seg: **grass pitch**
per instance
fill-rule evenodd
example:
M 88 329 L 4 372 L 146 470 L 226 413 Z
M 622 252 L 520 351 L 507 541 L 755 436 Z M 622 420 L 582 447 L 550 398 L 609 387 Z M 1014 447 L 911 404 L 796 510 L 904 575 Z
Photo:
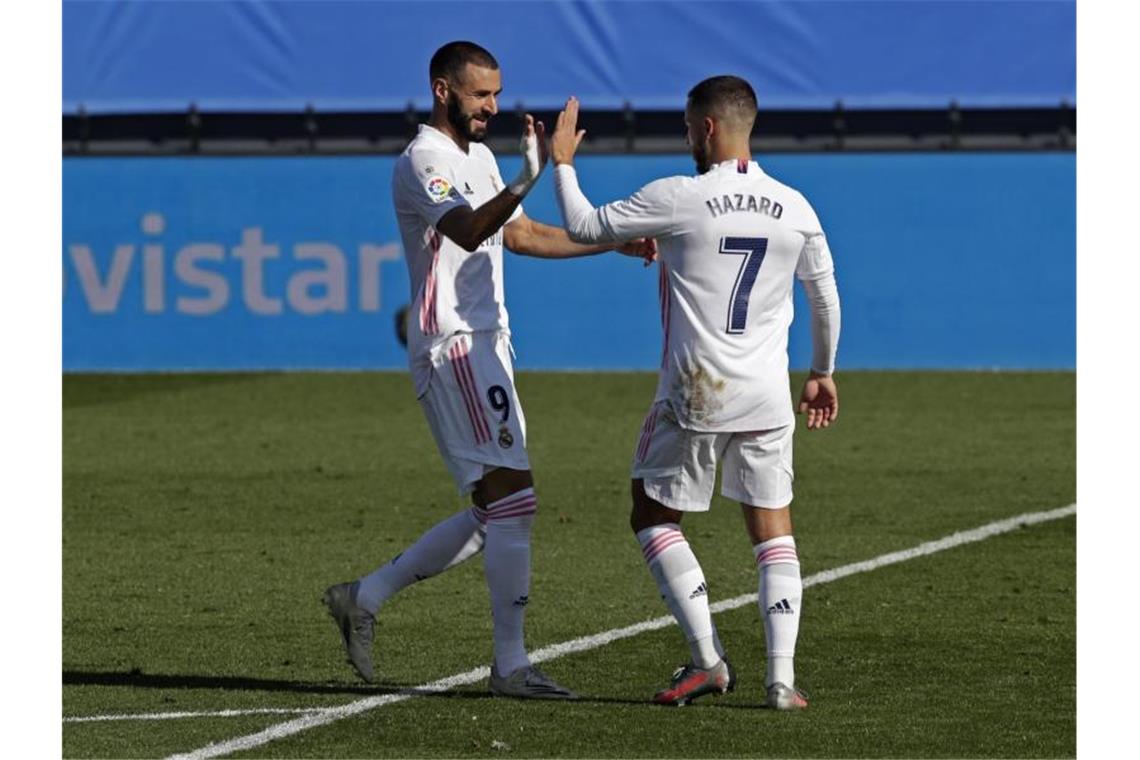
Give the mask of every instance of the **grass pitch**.
M 377 635 L 377 686 L 359 683 L 344 663 L 337 635 L 318 600 L 324 586 L 371 570 L 460 506 L 404 374 L 65 376 L 63 446 L 63 715 L 68 717 L 331 707 L 488 665 L 491 625 L 479 558 L 405 591 L 382 610 Z M 788 715 L 762 709 L 763 633 L 753 604 L 717 615 L 718 628 L 741 676 L 736 693 L 677 710 L 646 703 L 688 653 L 675 626 L 548 662 L 544 669 L 585 696 L 578 704 L 542 704 L 489 698 L 483 683 L 380 708 L 238 754 L 265 757 L 1075 757 L 1075 519 L 1070 517 L 807 589 L 797 656 L 797 680 L 814 698 L 808 712 Z M 797 431 L 794 517 L 804 576 L 1012 516 L 1075 502 L 1075 378 L 1073 374 L 843 373 L 839 424 L 823 432 Z M 519 374 L 539 499 L 527 633 L 531 649 L 667 614 L 627 525 L 629 459 L 656 380 L 651 374 Z M 229 716 L 63 723 L 66 757 L 159 757 L 248 734 L 296 716 L 239 712 Z M 685 531 L 704 567 L 713 601 L 755 591 L 756 577 L 737 507 L 717 496 L 710 514 L 688 516 Z

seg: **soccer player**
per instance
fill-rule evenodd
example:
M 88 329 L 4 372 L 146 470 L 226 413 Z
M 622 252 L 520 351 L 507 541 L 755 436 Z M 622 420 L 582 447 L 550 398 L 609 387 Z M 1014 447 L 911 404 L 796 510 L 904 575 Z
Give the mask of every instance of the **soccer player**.
M 503 291 L 503 245 L 519 254 L 550 258 L 581 256 L 613 249 L 613 245 L 583 245 L 571 242 L 564 230 L 529 220 L 519 203 L 536 183 L 547 158 L 543 124 L 527 115 L 522 143 L 523 165 L 517 177 L 504 183 L 492 153 L 483 143 L 502 88 L 499 65 L 488 51 L 471 42 L 457 41 L 442 46 L 430 60 L 433 113 L 397 162 L 392 181 L 393 197 L 411 282 L 413 302 L 408 327 L 409 362 L 416 393 L 445 464 L 462 494 L 470 494 L 474 505 L 433 526 L 402 554 L 358 580 L 329 587 L 323 598 L 342 635 L 350 663 L 364 680 L 373 681 L 371 649 L 377 612 L 386 601 L 408 585 L 431 577 L 483 551 L 494 630 L 490 689 L 494 694 L 535 698 L 574 698 L 574 694 L 532 666 L 524 646 L 524 612 L 529 596 L 531 530 L 538 504 L 525 445 L 525 421 L 514 383 L 508 320 Z M 619 247 L 620 252 L 651 259 L 655 250 L 643 239 Z
M 683 514 L 708 510 L 718 462 L 722 463 L 722 495 L 740 502 L 759 575 L 759 604 L 767 642 L 766 703 L 780 710 L 805 708 L 808 700 L 795 686 L 793 659 L 801 610 L 802 584 L 791 520 L 793 412 L 789 390 L 787 344 L 794 274 L 802 282 L 812 308 L 814 360 L 798 404 L 810 430 L 828 427 L 838 417 L 837 389 L 832 375 L 840 325 L 840 311 L 831 255 L 817 216 L 802 194 L 765 174 L 751 157 L 749 138 L 758 107 L 749 83 L 733 75 L 704 80 L 689 92 L 685 115 L 687 136 L 698 174 L 656 180 L 625 199 L 594 209 L 579 188 L 572 158 L 585 132 L 577 130 L 578 103 L 572 97 L 558 118 L 551 145 L 559 204 L 572 240 L 596 244 L 642 236 L 656 238 L 659 248 L 661 312 L 664 344 L 658 387 L 633 456 L 631 525 L 656 584 L 688 640 L 692 660 L 674 673 L 671 685 L 654 696 L 655 702 L 680 705 L 706 693 L 722 693 L 735 687 L 735 676 L 713 627 L 703 572 L 680 527 Z

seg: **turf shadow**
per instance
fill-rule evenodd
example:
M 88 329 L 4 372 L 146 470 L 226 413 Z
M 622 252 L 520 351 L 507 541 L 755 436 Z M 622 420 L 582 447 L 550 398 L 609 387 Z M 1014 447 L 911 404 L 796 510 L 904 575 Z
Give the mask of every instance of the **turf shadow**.
M 144 673 L 136 669 L 124 672 L 63 670 L 63 685 L 81 685 L 120 686 L 136 688 L 175 689 L 211 689 L 330 694 L 381 695 L 409 690 L 413 684 L 379 683 L 369 685 L 326 682 L 322 683 L 237 676 L 213 676 L 186 674 L 160 674 Z
M 584 694 L 579 692 L 577 703 L 643 706 L 655 709 L 669 710 L 680 709 L 674 706 L 656 704 L 647 699 L 637 699 L 600 696 Z M 769 709 L 765 703 L 758 702 L 754 703 L 726 702 L 715 699 L 702 699 L 698 702 L 694 701 L 687 709 L 725 709 L 748 710 L 765 710 Z
M 326 682 L 322 683 L 234 676 L 212 676 L 145 673 L 136 669 L 125 672 L 64 670 L 62 685 L 86 685 L 165 689 L 210 689 L 301 693 L 312 694 L 348 694 L 366 696 L 404 693 L 439 699 L 490 699 L 494 698 L 485 688 L 438 691 L 417 689 L 415 684 L 377 683 L 369 685 Z M 655 705 L 647 700 L 584 694 L 580 694 L 575 704 L 594 704 L 637 705 L 662 709 L 672 709 L 666 706 Z M 720 709 L 743 709 L 748 710 L 767 709 L 763 703 L 728 703 L 704 699 L 693 706 Z

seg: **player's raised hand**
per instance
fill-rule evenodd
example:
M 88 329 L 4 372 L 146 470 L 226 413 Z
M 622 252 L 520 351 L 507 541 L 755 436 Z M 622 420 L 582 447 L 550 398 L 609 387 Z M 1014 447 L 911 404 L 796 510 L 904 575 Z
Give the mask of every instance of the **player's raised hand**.
M 806 414 L 807 427 L 809 430 L 829 427 L 831 423 L 837 419 L 839 409 L 837 388 L 833 378 L 829 376 L 819 375 L 813 372 L 805 382 L 801 395 L 798 410 L 802 414 Z
M 658 250 L 656 240 L 652 238 L 639 238 L 634 240 L 629 241 L 615 249 L 620 253 L 628 256 L 640 258 L 644 260 L 644 266 L 648 267 L 657 260 Z
M 577 130 L 579 106 L 577 99 L 571 96 L 557 118 L 555 129 L 551 139 L 551 154 L 555 164 L 572 164 L 577 149 L 585 135 L 585 130 Z
M 547 159 L 547 152 L 545 146 L 545 132 L 544 125 L 540 122 L 536 125 L 532 115 L 526 113 L 524 130 L 520 144 L 520 151 L 523 161 L 519 174 L 508 186 L 508 190 L 517 196 L 522 197 L 531 189 L 537 180 Z

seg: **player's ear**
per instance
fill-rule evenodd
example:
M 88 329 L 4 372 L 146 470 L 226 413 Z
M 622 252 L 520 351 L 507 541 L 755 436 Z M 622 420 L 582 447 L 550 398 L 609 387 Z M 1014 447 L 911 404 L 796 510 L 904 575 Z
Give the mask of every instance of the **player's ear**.
M 711 140 L 717 130 L 718 125 L 714 119 L 709 115 L 705 115 L 702 120 L 703 121 L 704 131 L 706 138 Z
M 436 100 L 442 104 L 446 104 L 450 88 L 448 80 L 444 77 L 438 77 L 432 80 L 432 91 Z

